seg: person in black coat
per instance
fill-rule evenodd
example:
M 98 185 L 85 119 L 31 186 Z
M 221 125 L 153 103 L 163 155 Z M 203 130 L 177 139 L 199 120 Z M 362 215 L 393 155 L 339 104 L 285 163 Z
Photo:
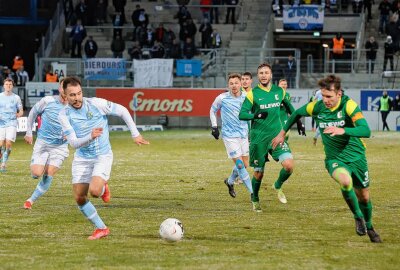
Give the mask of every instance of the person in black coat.
M 89 36 L 85 43 L 84 48 L 85 53 L 87 58 L 94 58 L 96 56 L 98 48 L 97 43 L 94 41 L 92 36 Z

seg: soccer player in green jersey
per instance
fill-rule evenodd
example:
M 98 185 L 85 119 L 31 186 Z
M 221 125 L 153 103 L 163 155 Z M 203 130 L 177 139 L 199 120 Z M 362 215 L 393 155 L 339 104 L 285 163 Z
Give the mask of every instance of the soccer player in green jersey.
M 264 172 L 267 154 L 270 153 L 273 159 L 280 162 L 282 166 L 279 176 L 273 187 L 278 193 L 278 199 L 283 203 L 287 202 L 286 198 L 281 188 L 284 182 L 289 178 L 293 171 L 293 157 L 287 142 L 272 150 L 271 140 L 279 133 L 282 128 L 280 117 L 280 106 L 282 102 L 287 106 L 290 113 L 294 111 L 294 109 L 290 102 L 285 98 L 286 92 L 281 88 L 272 83 L 272 69 L 269 64 L 263 63 L 258 67 L 257 72 L 259 83 L 255 88 L 248 92 L 241 108 L 239 115 L 239 120 L 251 120 L 250 141 L 250 165 L 254 168 L 254 172 L 252 180 L 253 192 L 252 201 L 254 210 L 258 212 L 262 212 L 259 202 L 259 191 Z
M 370 129 L 360 109 L 357 104 L 342 92 L 340 79 L 334 75 L 330 75 L 325 78 L 320 80 L 319 84 L 322 94 L 322 100 L 310 102 L 297 110 L 291 115 L 283 129 L 273 141 L 273 147 L 278 147 L 284 143 L 285 134 L 294 123 L 302 116 L 311 116 L 315 118 L 317 126 L 320 130 L 323 144 L 326 157 L 325 162 L 325 166 L 331 177 L 339 183 L 343 197 L 354 216 L 356 227 L 356 234 L 361 235 L 368 234 L 371 241 L 377 243 L 382 242 L 380 236 L 374 229 L 372 222 L 372 205 L 369 194 L 369 184 L 370 182 L 364 142 L 359 138 L 370 137 Z
M 242 91 L 249 92 L 252 88 L 252 82 L 253 82 L 252 78 L 252 74 L 249 72 L 244 72 L 241 76 Z

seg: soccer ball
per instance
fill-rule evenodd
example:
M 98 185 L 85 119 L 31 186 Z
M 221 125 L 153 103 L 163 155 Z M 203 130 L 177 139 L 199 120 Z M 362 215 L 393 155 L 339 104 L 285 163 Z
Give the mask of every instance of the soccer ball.
M 178 219 L 172 218 L 168 218 L 161 223 L 159 232 L 162 239 L 172 242 L 180 241 L 183 237 L 184 233 L 184 229 L 182 223 Z

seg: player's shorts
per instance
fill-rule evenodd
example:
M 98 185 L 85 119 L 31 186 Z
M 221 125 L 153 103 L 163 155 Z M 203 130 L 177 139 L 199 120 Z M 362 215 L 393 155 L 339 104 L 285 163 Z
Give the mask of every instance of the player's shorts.
M 49 144 L 44 141 L 40 139 L 37 139 L 34 146 L 31 161 L 31 165 L 40 165 L 45 166 L 46 164 L 60 168 L 63 162 L 69 155 L 68 144 L 57 145 Z
M 255 171 L 263 171 L 265 164 L 268 159 L 268 153 L 271 154 L 272 158 L 276 161 L 281 163 L 288 159 L 293 159 L 289 145 L 286 141 L 282 145 L 278 145 L 274 150 L 269 142 L 265 142 L 267 143 L 250 144 L 250 166 L 258 169 Z
M 237 158 L 243 156 L 249 156 L 249 145 L 248 138 L 223 138 L 223 140 L 226 150 L 228 157 L 228 158 L 232 159 L 233 158 Z
M 80 157 L 75 154 L 72 166 L 72 178 L 73 176 L 72 183 L 74 184 L 81 183 L 85 183 L 90 184 L 92 177 L 97 176 L 102 178 L 103 180 L 108 181 L 110 177 L 111 170 L 113 159 L 113 154 L 111 150 L 108 154 L 101 155 L 94 159 L 89 159 Z
M 360 189 L 369 187 L 370 180 L 369 177 L 368 166 L 367 161 L 365 157 L 361 159 L 353 162 L 345 162 L 335 159 L 325 160 L 325 166 L 331 176 L 335 170 L 335 169 L 339 168 L 343 168 L 347 170 L 351 176 L 353 182 L 353 186 Z
M 11 126 L 8 127 L 0 128 L 0 139 L 1 141 L 6 140 L 10 141 L 15 142 L 17 133 L 17 127 Z

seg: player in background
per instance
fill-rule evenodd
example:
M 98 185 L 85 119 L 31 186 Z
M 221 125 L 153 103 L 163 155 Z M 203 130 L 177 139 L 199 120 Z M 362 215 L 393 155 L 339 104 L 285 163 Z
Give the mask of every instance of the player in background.
M 61 124 L 58 119 L 59 112 L 66 106 L 67 102 L 62 86 L 62 79 L 59 86 L 59 96 L 46 96 L 34 105 L 29 114 L 27 122 L 27 130 L 24 138 L 26 143 L 31 144 L 33 143 L 32 129 L 36 118 L 40 115 L 42 120 L 41 126 L 37 133 L 37 138 L 33 150 L 30 167 L 32 177 L 35 179 L 42 177 L 41 181 L 38 183 L 30 198 L 26 200 L 23 207 L 26 209 L 31 209 L 34 202 L 39 199 L 42 195 L 48 191 L 55 175 L 60 168 L 63 162 L 69 155 L 68 145 L 66 140 L 63 136 Z
M 0 172 L 6 172 L 6 164 L 10 155 L 12 148 L 12 143 L 15 142 L 16 138 L 18 122 L 17 119 L 23 115 L 23 106 L 20 97 L 12 92 L 14 84 L 13 80 L 9 78 L 5 78 L 3 82 L 3 91 L 0 95 L 0 146 L 1 150 L 0 159 L 1 159 Z
M 251 195 L 253 192 L 250 177 L 246 169 L 249 164 L 249 152 L 248 129 L 248 123 L 245 121 L 241 121 L 238 117 L 241 106 L 246 95 L 246 93 L 241 90 L 241 74 L 234 73 L 229 75 L 228 80 L 228 85 L 229 91 L 221 94 L 214 100 L 210 110 L 210 117 L 212 128 L 212 134 L 217 141 L 220 135 L 217 124 L 217 111 L 221 112 L 222 127 L 221 128 L 222 138 L 229 158 L 233 161 L 234 165 L 231 175 L 223 181 L 228 186 L 228 191 L 231 197 L 235 198 L 236 194 L 234 188 L 234 181 L 238 176 L 243 183 Z
M 374 229 L 372 222 L 372 205 L 369 194 L 369 186 L 370 182 L 367 162 L 365 152 L 365 146 L 363 142 L 360 138 L 370 137 L 371 132 L 367 122 L 357 104 L 342 92 L 340 78 L 334 75 L 330 75 L 319 81 L 322 95 L 322 101 L 314 101 L 307 104 L 295 111 L 291 116 L 281 132 L 277 136 L 273 141 L 273 147 L 279 148 L 284 142 L 285 134 L 296 121 L 302 116 L 313 116 L 317 122 L 317 126 L 320 130 L 325 153 L 325 166 L 331 177 L 338 182 L 344 199 L 348 205 L 355 219 L 356 231 L 357 235 L 363 235 L 368 234 L 371 241 L 377 243 L 382 242 L 380 236 Z
M 322 100 L 322 93 L 321 89 L 318 89 L 315 93 L 313 100 L 314 101 L 318 101 Z M 313 145 L 316 146 L 318 137 L 320 136 L 320 131 L 318 127 L 317 127 L 315 131 L 315 134 L 313 138 Z
M 251 72 L 244 72 L 241 76 L 241 83 L 242 87 L 241 88 L 245 93 L 249 92 L 252 88 L 252 82 L 253 84 L 252 76 Z
M 73 191 L 75 199 L 82 214 L 90 220 L 96 228 L 94 232 L 88 239 L 93 240 L 107 236 L 110 232 L 109 228 L 103 222 L 92 203 L 88 199 L 88 193 L 97 198 L 102 197 L 104 201 L 109 201 L 111 196 L 107 183 L 110 177 L 113 158 L 109 136 L 107 115 L 112 115 L 121 117 L 127 125 L 131 133 L 133 141 L 136 145 L 149 144 L 140 134 L 127 109 L 121 105 L 99 98 L 84 98 L 82 92 L 81 83 L 79 79 L 75 77 L 66 77 L 63 82 L 63 87 L 68 103 L 68 105 L 60 112 L 59 117 L 63 132 L 71 146 L 76 149 L 72 166 L 72 177 Z
M 280 117 L 280 106 L 283 102 L 288 108 L 290 114 L 294 109 L 290 102 L 285 97 L 286 93 L 283 89 L 272 83 L 272 69 L 269 64 L 263 63 L 258 67 L 257 72 L 259 83 L 255 88 L 248 92 L 241 108 L 239 116 L 239 120 L 252 120 L 250 136 L 250 165 L 254 168 L 254 172 L 252 180 L 253 194 L 252 201 L 254 210 L 258 212 L 262 211 L 259 201 L 259 191 L 264 173 L 264 169 L 268 153 L 270 153 L 273 159 L 280 162 L 283 167 L 273 187 L 277 191 L 279 200 L 283 203 L 287 202 L 286 198 L 282 190 L 283 183 L 289 178 L 293 171 L 294 161 L 289 146 L 287 143 L 273 150 L 272 149 L 271 140 L 279 133 L 282 128 Z

